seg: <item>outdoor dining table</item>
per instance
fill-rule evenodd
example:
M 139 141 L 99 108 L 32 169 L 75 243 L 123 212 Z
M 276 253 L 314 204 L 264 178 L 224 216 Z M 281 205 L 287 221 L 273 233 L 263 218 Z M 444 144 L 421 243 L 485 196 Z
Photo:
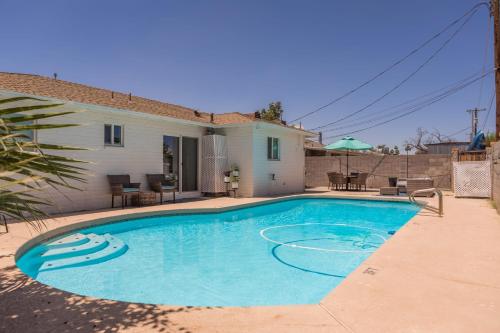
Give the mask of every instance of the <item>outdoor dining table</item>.
M 348 175 L 346 176 L 347 180 L 347 184 L 346 189 L 348 192 L 349 188 L 349 184 L 350 184 L 352 179 L 355 179 L 359 176 L 357 175 Z

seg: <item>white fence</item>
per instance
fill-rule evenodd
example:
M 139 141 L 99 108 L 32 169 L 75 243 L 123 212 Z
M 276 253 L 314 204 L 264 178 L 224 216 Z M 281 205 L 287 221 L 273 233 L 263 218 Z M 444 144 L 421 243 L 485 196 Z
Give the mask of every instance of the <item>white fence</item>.
M 485 160 L 483 161 L 467 161 L 453 162 L 454 188 L 456 198 L 457 197 L 470 197 L 487 198 L 491 197 L 492 191 L 491 160 Z

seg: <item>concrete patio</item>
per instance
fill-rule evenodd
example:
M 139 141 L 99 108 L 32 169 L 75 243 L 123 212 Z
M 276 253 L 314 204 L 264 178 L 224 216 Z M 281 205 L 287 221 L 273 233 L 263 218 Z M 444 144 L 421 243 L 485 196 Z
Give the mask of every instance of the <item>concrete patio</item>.
M 15 252 L 24 243 L 35 235 L 22 223 L 11 224 L 9 233 L 0 234 L 0 332 L 407 332 L 500 332 L 500 218 L 488 200 L 472 199 L 456 199 L 449 193 L 444 198 L 445 214 L 442 218 L 426 210 L 420 212 L 318 304 L 297 306 L 229 308 L 166 306 L 109 301 L 75 295 L 46 286 L 32 280 L 19 271 L 15 265 Z M 118 209 L 58 217 L 47 222 L 48 230 L 85 221 L 133 214 L 184 209 L 220 208 L 265 200 L 269 198 L 218 198 L 212 199 L 122 210 Z M 374 192 L 332 192 L 316 189 L 307 195 L 345 196 L 379 198 Z

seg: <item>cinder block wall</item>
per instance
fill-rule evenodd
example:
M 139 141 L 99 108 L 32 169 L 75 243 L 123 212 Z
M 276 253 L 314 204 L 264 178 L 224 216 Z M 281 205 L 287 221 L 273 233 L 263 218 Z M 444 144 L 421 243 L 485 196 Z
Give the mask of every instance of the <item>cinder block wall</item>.
M 367 181 L 367 186 L 373 188 L 388 186 L 388 177 L 406 178 L 406 171 L 407 159 L 406 155 L 393 156 L 393 155 L 365 155 L 361 156 L 349 156 L 349 172 L 355 171 L 360 172 L 368 172 L 370 175 Z M 451 189 L 451 182 L 452 164 L 450 155 L 440 155 L 427 154 L 423 155 L 412 155 L 408 156 L 408 178 L 427 177 L 431 177 L 434 181 L 434 185 L 439 188 L 446 189 Z M 328 179 L 326 173 L 332 171 L 341 172 L 346 174 L 346 168 L 347 156 L 308 156 L 306 159 L 306 187 L 328 186 Z

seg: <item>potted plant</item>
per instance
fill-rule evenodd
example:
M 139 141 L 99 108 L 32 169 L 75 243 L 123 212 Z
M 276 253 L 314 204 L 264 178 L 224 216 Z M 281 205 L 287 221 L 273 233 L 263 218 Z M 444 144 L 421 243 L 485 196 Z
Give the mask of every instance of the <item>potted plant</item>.
M 233 189 L 237 189 L 239 186 L 239 169 L 237 165 L 232 165 L 231 169 L 231 177 L 230 175 L 231 187 Z
M 239 177 L 239 167 L 237 165 L 233 164 L 232 167 L 232 175 L 236 177 Z
M 231 171 L 228 171 L 224 172 L 224 183 L 230 183 L 231 181 Z

